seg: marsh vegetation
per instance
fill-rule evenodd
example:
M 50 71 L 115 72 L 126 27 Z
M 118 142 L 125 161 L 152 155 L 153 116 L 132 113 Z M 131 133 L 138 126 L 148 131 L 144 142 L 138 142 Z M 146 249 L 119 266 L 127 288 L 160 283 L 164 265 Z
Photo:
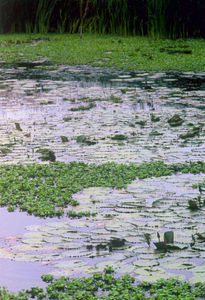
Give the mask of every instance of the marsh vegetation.
M 205 295 L 205 247 L 204 216 L 205 209 L 204 116 L 205 77 L 204 22 L 205 5 L 202 1 L 124 0 L 51 0 L 24 1 L 14 0 L 1 0 L 0 5 L 0 50 L 0 192 L 1 240 L 0 257 L 4 270 L 4 277 L 0 277 L 0 285 L 6 285 L 16 295 L 4 288 L 0 288 L 0 298 L 21 300 L 34 299 L 159 299 L 203 299 Z

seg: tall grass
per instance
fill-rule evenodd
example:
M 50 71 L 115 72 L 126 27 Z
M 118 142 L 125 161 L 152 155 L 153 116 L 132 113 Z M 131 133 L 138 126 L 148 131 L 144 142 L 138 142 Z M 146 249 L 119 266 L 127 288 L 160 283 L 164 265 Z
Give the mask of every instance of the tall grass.
M 39 0 L 38 3 L 36 11 L 36 14 L 34 26 L 34 32 L 37 33 L 37 32 L 44 33 L 48 33 L 50 29 L 50 23 L 52 15 L 55 11 L 56 3 L 57 5 L 58 0 Z
M 67 32 L 71 33 L 85 31 L 100 33 L 108 33 L 126 35 L 149 35 L 155 37 L 169 37 L 174 38 L 191 36 L 192 37 L 201 36 L 205 37 L 205 0 L 0 0 L 0 32 L 39 32 L 43 33 L 50 32 Z

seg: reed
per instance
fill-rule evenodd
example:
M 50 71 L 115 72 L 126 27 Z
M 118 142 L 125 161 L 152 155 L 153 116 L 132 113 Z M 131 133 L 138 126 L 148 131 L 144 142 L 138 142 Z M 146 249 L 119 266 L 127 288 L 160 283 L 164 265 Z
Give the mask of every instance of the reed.
M 186 37 L 205 37 L 205 0 L 66 0 L 0 0 L 0 32 L 38 32 L 42 33 L 53 32 L 58 32 L 62 33 L 66 32 L 73 33 L 84 31 L 98 33 L 120 34 L 125 36 L 130 35 L 148 35 L 156 38 L 167 37 L 173 38 Z
M 56 4 L 58 0 L 39 0 L 37 7 L 35 21 L 34 32 L 36 33 L 40 32 L 41 33 L 48 33 L 50 29 L 50 23 L 52 15 L 56 6 Z

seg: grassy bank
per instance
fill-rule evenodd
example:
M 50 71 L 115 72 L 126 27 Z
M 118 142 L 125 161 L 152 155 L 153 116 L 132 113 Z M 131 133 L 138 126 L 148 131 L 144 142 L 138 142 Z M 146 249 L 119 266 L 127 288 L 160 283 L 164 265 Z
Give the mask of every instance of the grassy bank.
M 205 71 L 205 39 L 179 39 L 174 41 L 166 39 L 154 39 L 143 37 L 126 37 L 107 35 L 84 34 L 81 41 L 79 34 L 56 34 L 40 35 L 10 34 L 8 35 L 0 35 L 0 60 L 8 62 L 13 62 L 27 59 L 32 60 L 39 60 L 39 58 L 48 58 L 52 61 L 61 64 L 67 64 L 71 65 L 82 64 L 87 64 L 95 66 L 110 67 L 132 70 L 168 70 L 191 71 Z

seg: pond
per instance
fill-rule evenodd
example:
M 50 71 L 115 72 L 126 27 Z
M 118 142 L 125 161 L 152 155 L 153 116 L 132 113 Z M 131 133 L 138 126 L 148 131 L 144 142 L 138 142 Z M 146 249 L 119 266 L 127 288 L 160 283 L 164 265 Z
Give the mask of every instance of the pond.
M 84 66 L 55 66 L 46 61 L 33 62 L 24 62 L 13 65 L 0 64 L 0 164 L 12 164 L 45 163 L 41 149 L 48 149 L 54 154 L 57 161 L 68 163 L 75 161 L 99 164 L 110 162 L 128 164 L 162 160 L 167 163 L 204 161 L 205 155 L 204 131 L 205 109 L 205 72 L 132 72 Z M 0 213 L 2 223 L 0 231 L 1 244 L 0 251 L 0 262 L 5 272 L 0 277 L 0 286 L 4 285 L 13 291 L 35 285 L 42 286 L 40 275 L 50 273 L 54 275 L 87 276 L 97 271 L 102 271 L 107 264 L 113 266 L 119 275 L 125 273 L 131 274 L 138 280 L 152 281 L 162 277 L 167 278 L 175 276 L 181 279 L 193 282 L 205 280 L 205 233 L 204 208 L 194 211 L 188 209 L 188 201 L 198 197 L 200 193 L 198 188 L 192 188 L 205 180 L 205 174 L 177 174 L 158 178 L 134 180 L 123 189 L 96 187 L 85 189 L 73 195 L 73 199 L 78 201 L 80 205 L 73 208 L 76 213 L 90 211 L 94 216 L 75 219 L 66 217 L 44 219 L 28 215 L 23 212 L 7 212 L 6 208 L 1 208 Z M 175 244 L 178 249 L 163 252 L 156 249 L 155 243 L 163 240 L 164 232 L 173 231 Z

